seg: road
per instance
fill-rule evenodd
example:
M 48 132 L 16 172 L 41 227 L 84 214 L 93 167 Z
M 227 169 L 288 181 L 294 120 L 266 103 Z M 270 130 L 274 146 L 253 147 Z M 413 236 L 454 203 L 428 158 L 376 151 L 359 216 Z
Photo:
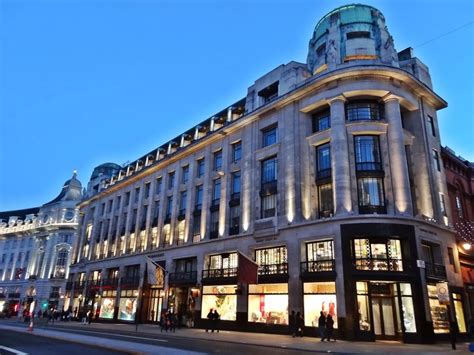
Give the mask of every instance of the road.
M 113 351 L 102 348 L 95 347 L 54 339 L 32 335 L 33 334 L 19 333 L 14 331 L 2 330 L 0 333 L 0 355 L 7 355 L 16 354 L 21 355 L 21 353 L 36 355 L 67 354 L 70 355 L 121 355 L 128 354 L 124 352 Z M 6 348 L 12 349 L 13 351 L 7 350 Z

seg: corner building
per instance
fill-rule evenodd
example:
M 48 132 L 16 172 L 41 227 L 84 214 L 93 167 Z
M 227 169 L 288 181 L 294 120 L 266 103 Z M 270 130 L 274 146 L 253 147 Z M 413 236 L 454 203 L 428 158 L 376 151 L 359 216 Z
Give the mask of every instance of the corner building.
M 78 222 L 78 211 L 75 206 L 82 199 L 82 185 L 74 173 L 71 179 L 65 182 L 58 196 L 51 201 L 39 207 L 10 211 L 0 212 L 0 311 L 9 317 L 20 316 L 26 311 L 31 312 L 68 309 L 69 305 L 65 300 L 65 286 L 69 273 L 69 267 L 72 261 L 72 247 L 76 241 Z
M 92 307 L 98 320 L 157 322 L 163 309 L 175 310 L 183 324 L 205 327 L 210 308 L 218 308 L 222 328 L 252 331 L 287 333 L 289 313 L 293 310 L 304 313 L 306 335 L 315 332 L 320 311 L 333 315 L 339 338 L 358 340 L 397 339 L 407 342 L 434 341 L 435 335 L 448 333 L 449 308 L 437 301 L 436 282 L 447 281 L 451 287 L 463 287 L 454 234 L 449 227 L 450 209 L 446 202 L 446 185 L 441 158 L 436 112 L 448 104 L 432 90 L 428 68 L 412 54 L 411 47 L 397 54 L 380 10 L 364 5 L 346 5 L 324 16 L 317 24 L 309 44 L 307 64 L 292 62 L 278 67 L 255 81 L 243 98 L 122 169 L 103 184 L 103 188 L 81 203 L 80 236 L 70 281 L 72 302 L 79 308 Z M 259 263 L 258 285 L 239 284 L 237 250 Z M 145 274 L 146 255 L 167 270 L 164 285 L 148 285 Z M 451 308 L 451 317 L 461 319 Z

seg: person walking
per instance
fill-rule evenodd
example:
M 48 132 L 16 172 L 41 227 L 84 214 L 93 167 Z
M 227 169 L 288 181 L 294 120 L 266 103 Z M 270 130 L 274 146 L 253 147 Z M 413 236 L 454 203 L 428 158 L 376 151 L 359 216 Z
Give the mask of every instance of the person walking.
M 91 309 L 88 313 L 88 324 L 90 325 L 92 322 L 93 317 L 93 313 Z
M 295 329 L 296 317 L 295 311 L 293 310 L 290 315 L 289 318 L 289 334 L 293 337 L 297 336 L 296 335 Z
M 452 321 L 451 320 L 449 329 L 450 333 L 450 339 L 451 345 L 453 350 L 456 350 L 456 347 L 457 335 L 459 331 L 459 329 L 457 323 L 454 321 Z
M 326 338 L 329 342 L 332 337 L 336 342 L 336 339 L 334 335 L 333 336 L 334 326 L 334 321 L 331 315 L 329 313 L 326 319 L 326 321 L 325 334 L 321 340 L 322 341 L 324 341 Z
M 304 319 L 301 313 L 299 312 L 296 313 L 295 322 L 295 326 L 296 330 L 295 335 L 298 336 L 303 337 L 303 333 Z
M 326 321 L 326 317 L 323 311 L 321 311 L 320 314 L 320 316 L 318 320 L 318 334 L 321 338 L 321 341 L 323 341 L 325 335 Z

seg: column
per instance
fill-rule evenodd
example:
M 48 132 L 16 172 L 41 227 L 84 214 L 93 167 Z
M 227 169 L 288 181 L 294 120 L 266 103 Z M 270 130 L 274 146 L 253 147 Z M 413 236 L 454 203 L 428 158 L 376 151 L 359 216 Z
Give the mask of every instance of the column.
M 349 159 L 347 136 L 345 125 L 345 98 L 341 95 L 328 100 L 330 105 L 331 131 L 331 160 L 332 176 L 334 203 L 334 211 L 335 215 L 346 215 L 352 211 Z
M 413 209 L 410 191 L 409 177 L 404 144 L 404 138 L 401 117 L 399 100 L 396 96 L 389 94 L 383 98 L 385 105 L 385 117 L 389 124 L 387 135 L 389 150 L 389 156 L 391 168 L 392 182 L 394 197 L 395 213 L 402 215 L 413 215 Z

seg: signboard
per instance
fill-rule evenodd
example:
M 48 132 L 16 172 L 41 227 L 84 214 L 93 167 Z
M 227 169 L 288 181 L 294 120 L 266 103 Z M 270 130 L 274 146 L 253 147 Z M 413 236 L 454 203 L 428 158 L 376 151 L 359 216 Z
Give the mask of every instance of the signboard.
M 449 305 L 450 302 L 449 293 L 448 283 L 446 282 L 439 282 L 436 284 L 437 296 L 440 303 L 441 304 Z
M 417 260 L 417 267 L 420 268 L 425 268 L 425 261 L 423 260 Z

